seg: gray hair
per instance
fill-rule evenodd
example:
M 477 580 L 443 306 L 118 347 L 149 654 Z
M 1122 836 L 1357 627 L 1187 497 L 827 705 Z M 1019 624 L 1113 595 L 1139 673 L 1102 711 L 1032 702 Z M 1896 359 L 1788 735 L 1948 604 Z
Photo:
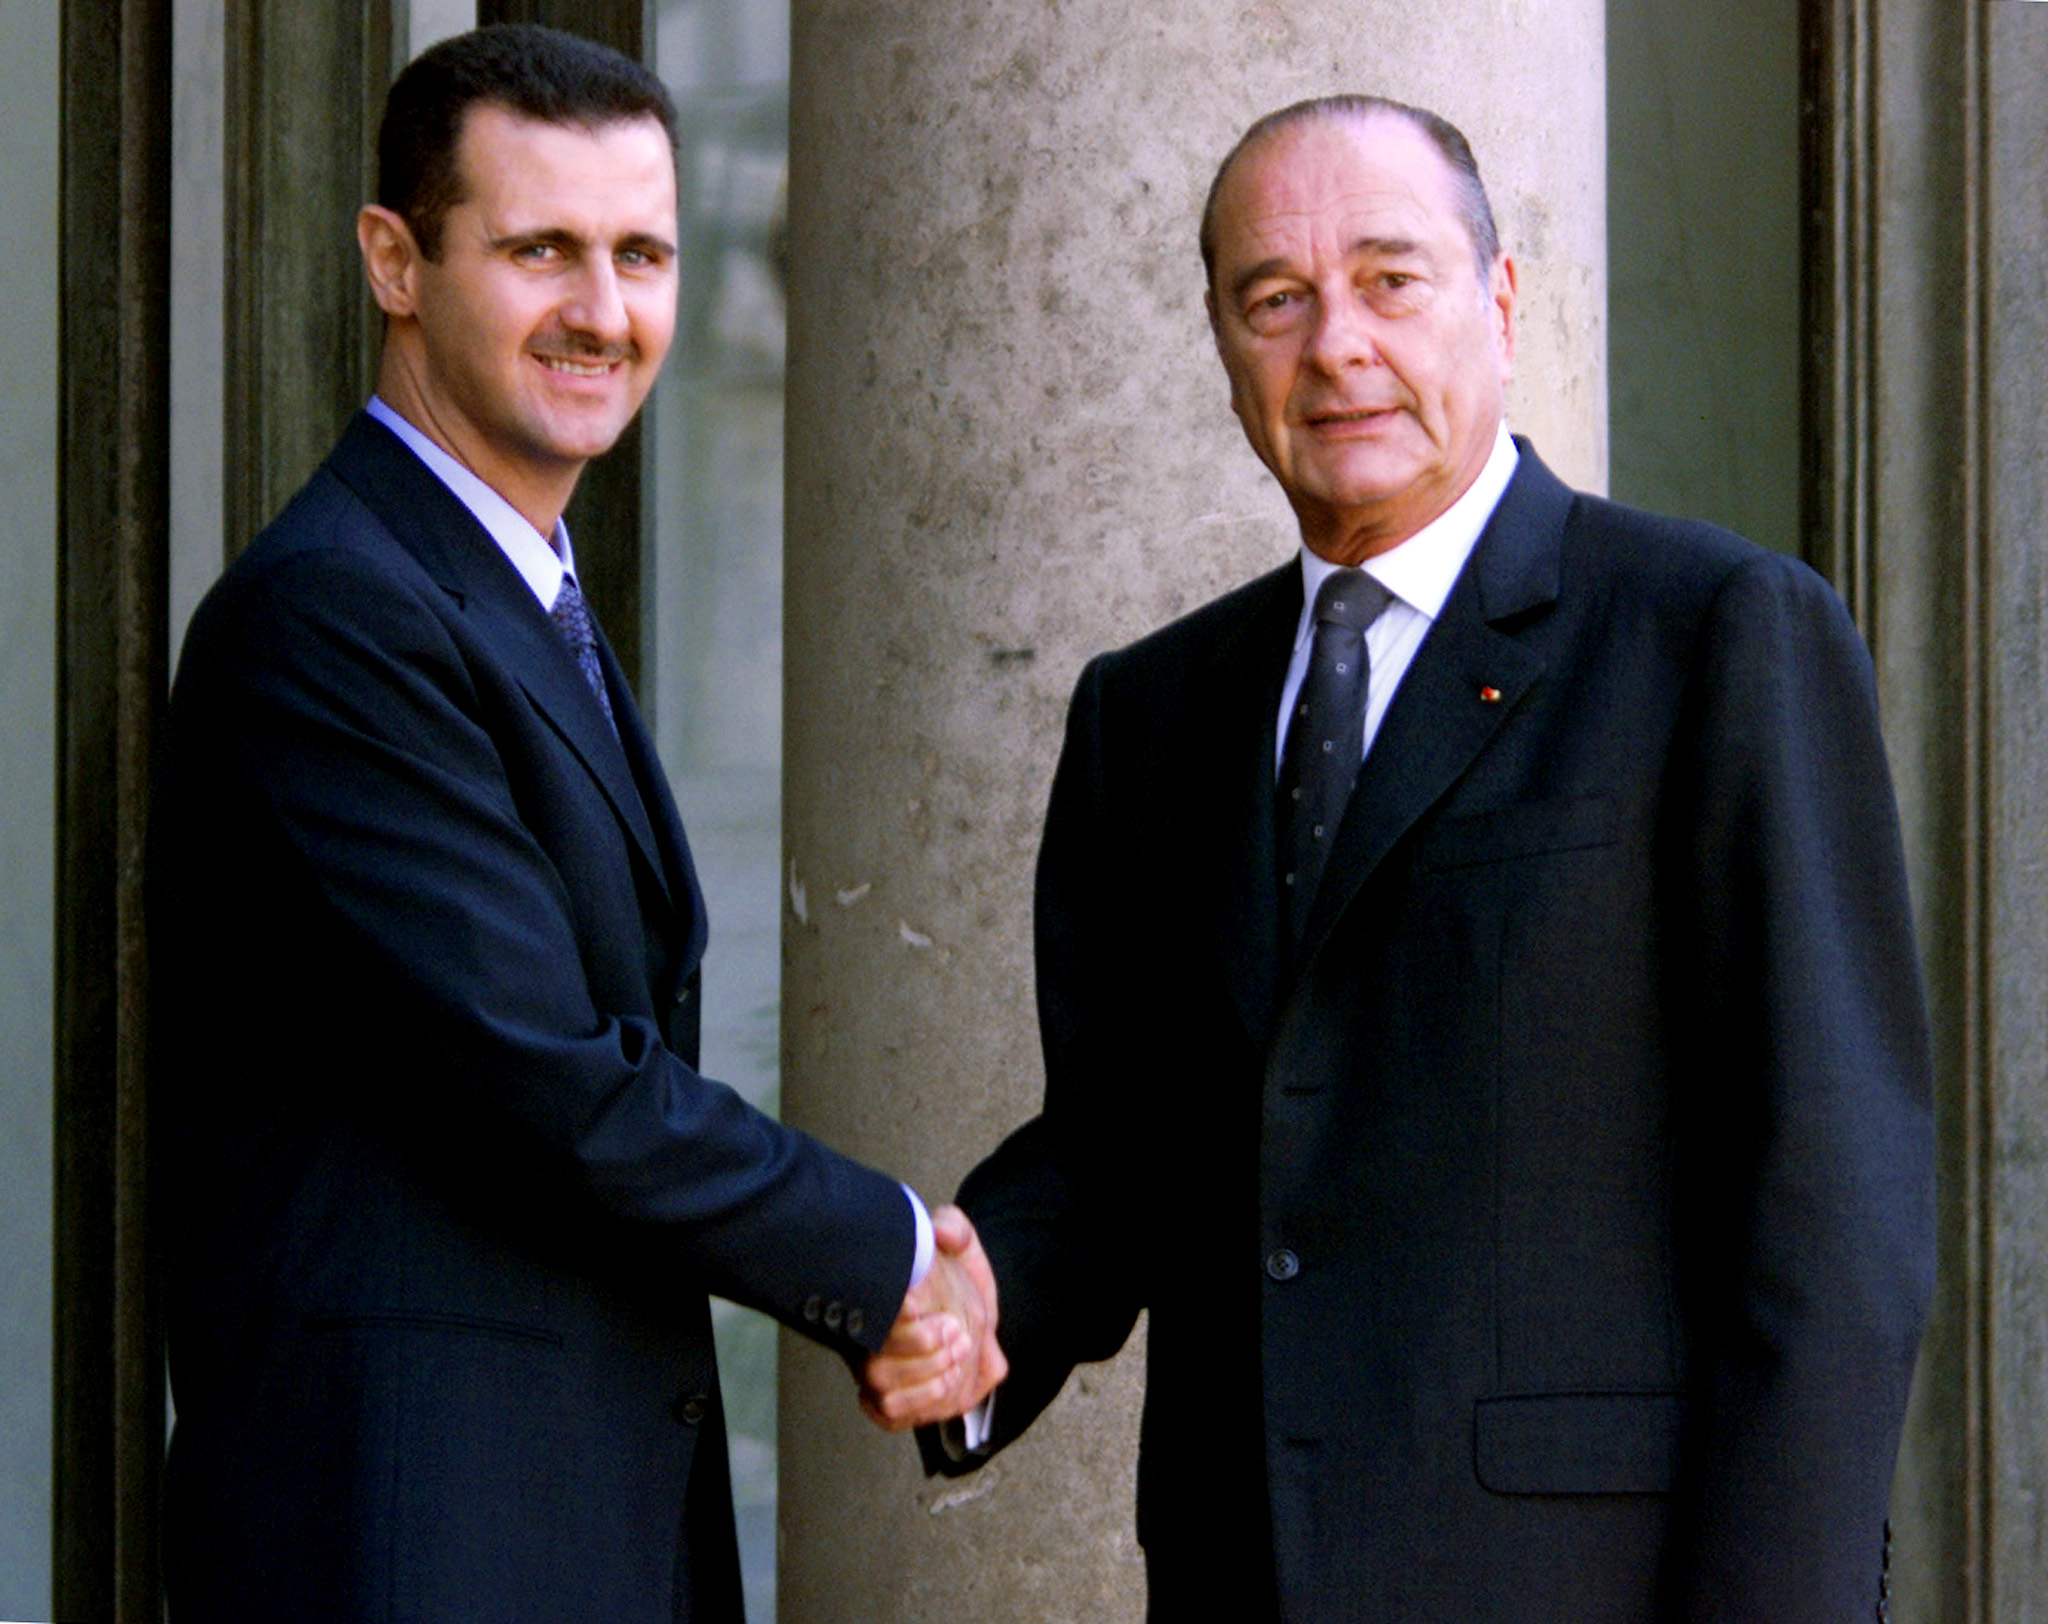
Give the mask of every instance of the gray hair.
M 1488 197 L 1469 143 L 1458 128 L 1434 112 L 1380 96 L 1343 94 L 1305 100 L 1265 115 L 1247 129 L 1220 164 L 1209 189 L 1200 226 L 1200 248 L 1206 280 L 1213 290 L 1215 274 L 1215 214 L 1223 182 L 1242 154 L 1272 134 L 1313 121 L 1362 120 L 1379 114 L 1399 118 L 1426 136 L 1452 170 L 1457 191 L 1458 211 L 1472 244 L 1480 283 L 1486 284 L 1499 251 L 1499 239 Z

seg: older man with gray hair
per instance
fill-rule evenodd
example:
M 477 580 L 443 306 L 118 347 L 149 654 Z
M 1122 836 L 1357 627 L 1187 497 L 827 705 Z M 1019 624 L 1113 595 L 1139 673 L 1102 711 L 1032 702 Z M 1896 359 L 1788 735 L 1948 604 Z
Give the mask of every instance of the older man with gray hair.
M 1337 97 L 1287 108 L 1255 124 L 1220 167 L 1202 226 L 1209 317 L 1237 417 L 1299 519 L 1299 557 L 1083 671 L 1071 708 L 1038 865 L 1036 966 L 1047 1075 L 1044 1108 L 969 1176 L 960 1195 L 993 1261 L 1012 1371 L 973 1445 L 950 1426 L 924 1435 L 933 1469 L 968 1472 L 1021 1435 L 1079 1361 L 1107 1358 L 1150 1311 L 1137 1518 L 1157 1624 L 1455 1624 L 1669 1620 L 1833 1624 L 1885 1616 L 1888 1485 L 1933 1274 L 1930 1064 L 1897 826 L 1867 657 L 1837 597 L 1810 570 L 1708 525 L 1652 516 L 1565 488 L 1504 424 L 1518 288 L 1465 138 L 1437 115 L 1372 97 Z

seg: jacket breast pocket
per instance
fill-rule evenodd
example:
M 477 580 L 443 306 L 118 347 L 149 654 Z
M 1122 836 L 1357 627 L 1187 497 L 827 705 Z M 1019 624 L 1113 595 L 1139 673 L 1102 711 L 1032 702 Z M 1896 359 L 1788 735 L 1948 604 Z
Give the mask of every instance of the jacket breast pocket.
M 1475 1467 L 1480 1483 L 1489 1490 L 1504 1495 L 1666 1494 L 1676 1486 L 1685 1409 L 1684 1396 L 1670 1392 L 1630 1392 L 1505 1395 L 1479 1399 L 1475 1405 Z
M 1607 797 L 1592 796 L 1526 803 L 1442 818 L 1422 841 L 1418 861 L 1423 870 L 1438 871 L 1500 862 L 1550 853 L 1589 849 L 1617 842 L 1621 824 L 1619 804 Z

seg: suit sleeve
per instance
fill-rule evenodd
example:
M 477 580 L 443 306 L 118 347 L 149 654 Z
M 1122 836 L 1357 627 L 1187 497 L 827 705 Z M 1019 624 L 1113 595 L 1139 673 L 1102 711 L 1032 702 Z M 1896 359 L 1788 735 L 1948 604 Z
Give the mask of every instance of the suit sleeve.
M 206 611 L 189 641 L 173 728 L 172 814 L 186 895 L 170 887 L 179 913 L 208 922 L 186 938 L 249 970 L 266 1007 L 299 991 L 292 1010 L 256 1009 L 280 1076 L 362 1094 L 449 1178 L 491 1181 L 494 1167 L 541 1169 L 570 1202 L 647 1245 L 657 1271 L 757 1308 L 850 1354 L 879 1345 L 902 1298 L 913 1250 L 913 1216 L 898 1184 L 760 1113 L 671 1051 L 654 1013 L 637 909 L 626 903 L 633 941 L 600 941 L 584 898 L 621 831 L 610 817 L 563 806 L 534 761 L 554 742 L 511 682 L 459 642 L 434 589 L 337 546 L 297 552 Z M 249 883 L 198 895 L 192 873 L 237 864 Z M 622 845 L 609 883 L 631 897 Z M 845 1305 L 823 1325 L 816 1298 Z M 305 950 L 288 972 L 266 961 Z
M 923 1440 L 927 1468 L 950 1473 L 971 1469 L 1021 1434 L 1060 1390 L 1075 1363 L 1111 1358 L 1128 1338 L 1143 1302 L 1143 1284 L 1125 1242 L 1134 1233 L 1124 1198 L 1135 1130 L 1128 1086 L 1139 1074 L 1122 1051 L 1131 1041 L 1115 999 L 1118 917 L 1111 905 L 1112 833 L 1106 810 L 1102 659 L 1085 669 L 1072 702 L 1037 866 L 1035 897 L 1035 960 L 1047 1079 L 1044 1107 L 970 1174 L 958 1194 L 990 1256 L 1001 1298 L 1000 1335 L 1012 1372 L 996 1397 L 989 1451 L 963 1460 L 948 1457 L 927 1433 Z
M 1933 1162 L 1929 1050 L 1896 815 L 1879 731 L 1870 663 L 1837 599 L 1804 567 L 1762 558 L 1735 570 L 1717 595 L 1686 705 L 1694 747 L 1676 772 L 1672 821 L 1691 851 L 1674 909 L 1690 945 L 1689 1071 L 1679 1101 L 1682 1269 L 1707 1312 L 1695 1317 L 1693 1430 L 1675 1614 L 1687 1620 L 1815 1621 L 1869 1617 L 1877 1595 L 1894 1454 L 1933 1280 Z

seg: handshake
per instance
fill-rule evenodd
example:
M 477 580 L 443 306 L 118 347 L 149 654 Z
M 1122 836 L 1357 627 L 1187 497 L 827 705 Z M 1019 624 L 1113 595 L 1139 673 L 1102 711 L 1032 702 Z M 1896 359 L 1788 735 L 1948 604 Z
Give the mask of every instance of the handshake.
M 992 1269 L 967 1214 L 955 1205 L 935 1207 L 931 1213 L 936 1249 L 929 1272 L 906 1296 L 885 1345 L 868 1359 L 860 1375 L 860 1407 L 877 1425 L 893 1431 L 955 1419 L 977 1407 L 1008 1374 L 1008 1363 L 997 1342 L 997 1291 Z

